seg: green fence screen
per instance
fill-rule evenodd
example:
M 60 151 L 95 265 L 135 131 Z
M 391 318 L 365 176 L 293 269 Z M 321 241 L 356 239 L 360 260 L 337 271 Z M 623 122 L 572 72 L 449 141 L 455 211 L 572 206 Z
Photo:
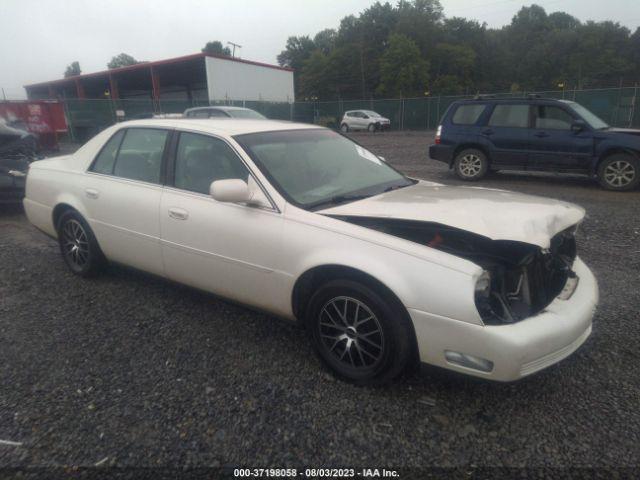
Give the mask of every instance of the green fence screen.
M 351 100 L 281 103 L 254 101 L 242 101 L 210 102 L 199 100 L 170 100 L 132 99 L 110 100 L 75 99 L 65 101 L 65 110 L 73 139 L 82 142 L 119 120 L 118 113 L 123 114 L 125 120 L 149 117 L 154 114 L 172 114 L 181 113 L 188 108 L 212 104 L 242 106 L 256 110 L 269 118 L 316 124 L 336 128 L 345 110 L 365 109 L 373 110 L 390 119 L 392 130 L 431 130 L 436 128 L 442 116 L 451 103 L 472 96 L 436 96 L 420 98 Z M 531 92 L 521 92 L 514 94 L 497 94 L 497 96 L 522 96 L 528 93 L 535 93 L 544 97 L 571 100 L 580 103 L 612 126 L 625 127 L 640 127 L 640 114 L 637 108 L 639 87 L 624 88 Z

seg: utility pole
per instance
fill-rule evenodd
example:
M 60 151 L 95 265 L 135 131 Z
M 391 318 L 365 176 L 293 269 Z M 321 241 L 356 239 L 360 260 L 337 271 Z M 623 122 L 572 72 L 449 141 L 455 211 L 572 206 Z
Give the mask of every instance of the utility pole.
M 365 99 L 366 95 L 365 81 L 364 62 L 364 40 L 361 40 L 360 51 L 360 61 L 361 79 L 362 99 Z
M 235 54 L 236 48 L 242 48 L 242 46 L 233 42 L 228 41 L 227 44 L 232 46 L 233 48 L 232 53 L 232 57 L 235 58 Z
M 3 87 L 2 90 L 3 99 L 6 101 L 6 95 Z

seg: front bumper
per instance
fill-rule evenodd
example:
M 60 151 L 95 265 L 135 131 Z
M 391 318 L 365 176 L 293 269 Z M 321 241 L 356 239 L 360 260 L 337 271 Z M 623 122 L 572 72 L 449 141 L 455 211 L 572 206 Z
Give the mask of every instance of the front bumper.
M 593 274 L 580 259 L 576 258 L 573 269 L 580 280 L 572 296 L 566 300 L 556 299 L 539 314 L 513 324 L 494 326 L 482 326 L 435 315 L 413 309 L 409 309 L 416 333 L 421 361 L 434 365 L 472 375 L 499 381 L 513 381 L 543 369 L 567 357 L 582 345 L 591 333 L 593 316 L 598 300 L 598 286 Z M 488 360 L 493 363 L 493 370 L 485 372 L 451 363 L 445 358 L 445 351 L 457 352 Z

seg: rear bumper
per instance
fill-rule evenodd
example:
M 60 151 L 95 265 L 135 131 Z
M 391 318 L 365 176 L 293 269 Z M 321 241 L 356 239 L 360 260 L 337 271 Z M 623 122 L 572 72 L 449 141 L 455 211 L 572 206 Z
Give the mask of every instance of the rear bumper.
M 592 330 L 592 319 L 598 300 L 598 287 L 594 276 L 583 262 L 577 257 L 573 268 L 580 281 L 572 296 L 567 300 L 556 299 L 538 315 L 510 325 L 482 326 L 434 315 L 413 309 L 408 309 L 416 331 L 421 361 L 434 365 L 479 377 L 500 381 L 513 381 L 524 377 L 556 363 L 570 355 L 586 341 Z M 445 351 L 457 352 L 488 360 L 494 364 L 490 372 L 485 372 L 451 363 L 445 357 Z
M 450 164 L 451 162 L 453 151 L 452 147 L 446 145 L 438 144 L 433 144 L 429 146 L 428 153 L 430 158 L 439 161 Z

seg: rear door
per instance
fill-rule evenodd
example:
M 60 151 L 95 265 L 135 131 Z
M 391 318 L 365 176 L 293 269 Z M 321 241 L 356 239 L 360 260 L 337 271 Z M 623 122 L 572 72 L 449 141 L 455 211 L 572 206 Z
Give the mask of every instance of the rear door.
M 163 157 L 170 130 L 165 129 L 135 127 L 121 130 L 114 134 L 98 155 L 84 178 L 84 188 L 85 204 L 89 217 L 89 221 L 103 251 L 109 259 L 159 275 L 163 275 L 163 265 L 161 256 L 160 241 L 159 211 L 162 188 Z
M 499 103 L 495 104 L 486 124 L 480 130 L 480 134 L 491 147 L 490 157 L 493 166 L 505 168 L 523 169 L 527 167 L 529 159 L 530 137 L 530 104 L 514 102 L 512 103 Z
M 530 168 L 540 170 L 588 170 L 593 146 L 593 135 L 590 129 L 585 129 L 579 132 L 572 132 L 571 127 L 572 123 L 577 119 L 574 113 L 563 107 L 556 104 L 541 103 L 533 106 L 533 115 L 534 127 L 531 132 L 530 142 L 531 146 Z

